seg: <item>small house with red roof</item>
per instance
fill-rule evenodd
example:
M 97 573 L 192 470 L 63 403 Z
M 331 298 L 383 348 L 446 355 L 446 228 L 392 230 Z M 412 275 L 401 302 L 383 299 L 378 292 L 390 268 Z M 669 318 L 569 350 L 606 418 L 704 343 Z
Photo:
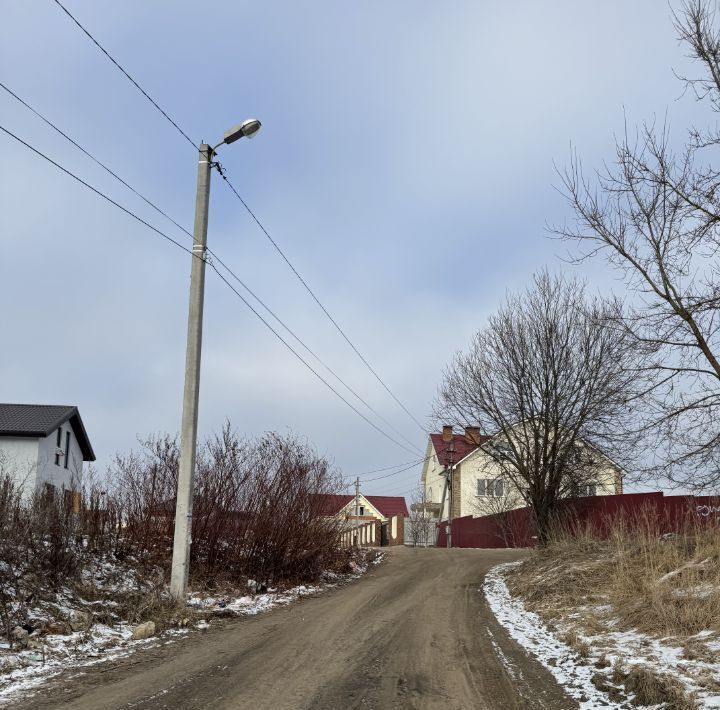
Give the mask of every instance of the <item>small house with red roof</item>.
M 405 499 L 401 496 L 383 496 L 365 495 L 361 493 L 357 496 L 349 494 L 341 495 L 319 494 L 318 510 L 325 515 L 340 518 L 344 521 L 343 543 L 352 544 L 357 537 L 357 544 L 365 546 L 388 546 L 404 544 L 405 518 L 409 517 Z

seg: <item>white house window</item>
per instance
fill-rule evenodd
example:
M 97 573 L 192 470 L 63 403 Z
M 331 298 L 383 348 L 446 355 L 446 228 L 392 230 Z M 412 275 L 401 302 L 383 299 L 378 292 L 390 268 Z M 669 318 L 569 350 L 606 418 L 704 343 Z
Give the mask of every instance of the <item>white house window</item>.
M 504 480 L 497 478 L 499 479 L 477 479 L 477 488 L 476 495 L 482 497 L 495 497 L 497 498 L 505 496 L 504 485 Z
M 56 443 L 55 461 L 55 465 L 60 466 L 60 455 L 62 440 L 62 428 L 60 427 L 57 432 Z
M 64 467 L 66 469 L 68 469 L 69 462 L 70 440 L 70 432 L 69 429 L 66 433 L 65 444 Z
M 364 506 L 360 506 L 359 509 L 359 514 L 360 516 L 364 516 L 365 514 L 364 510 Z
M 494 444 L 494 448 L 497 456 L 502 459 L 508 459 L 512 453 L 512 449 L 511 445 L 507 442 L 499 441 Z
M 597 484 L 593 482 L 591 483 L 584 484 L 580 486 L 580 496 L 597 496 Z
M 428 488 L 427 497 L 427 502 L 432 502 L 432 487 Z

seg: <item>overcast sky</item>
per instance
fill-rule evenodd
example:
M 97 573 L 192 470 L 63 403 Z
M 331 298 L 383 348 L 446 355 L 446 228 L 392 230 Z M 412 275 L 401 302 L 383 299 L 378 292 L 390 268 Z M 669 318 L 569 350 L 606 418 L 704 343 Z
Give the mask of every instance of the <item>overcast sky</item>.
M 612 157 L 613 134 L 628 122 L 667 115 L 677 130 L 704 117 L 671 73 L 686 66 L 664 2 L 645 0 L 515 2 L 395 0 L 285 2 L 64 0 L 67 6 L 195 141 L 219 142 L 223 131 L 251 115 L 263 120 L 258 138 L 224 147 L 219 156 L 240 192 L 346 332 L 407 407 L 425 426 L 443 369 L 455 350 L 464 348 L 510 289 L 520 288 L 544 265 L 559 270 L 564 247 L 549 238 L 545 226 L 568 217 L 552 162 L 566 164 L 572 142 L 590 167 Z M 2 402 L 78 404 L 102 469 L 114 452 L 129 450 L 140 434 L 180 430 L 190 258 L 2 134 L 1 217 L 2 221 L 0 372 Z M 0 80 L 188 228 L 192 226 L 197 158 L 192 148 L 75 26 L 52 0 L 3 0 L 0 4 Z M 310 374 L 210 271 L 206 291 L 199 434 L 217 431 L 227 417 L 243 435 L 273 430 L 303 434 L 350 476 L 414 459 L 368 426 Z M 259 296 L 422 452 L 425 435 L 388 396 L 329 323 L 225 185 L 213 175 L 208 243 Z M 0 123 L 174 237 L 184 236 L 0 89 Z M 367 494 L 405 494 L 417 483 L 420 466 L 365 486 Z M 600 293 L 623 287 L 599 261 L 579 270 Z

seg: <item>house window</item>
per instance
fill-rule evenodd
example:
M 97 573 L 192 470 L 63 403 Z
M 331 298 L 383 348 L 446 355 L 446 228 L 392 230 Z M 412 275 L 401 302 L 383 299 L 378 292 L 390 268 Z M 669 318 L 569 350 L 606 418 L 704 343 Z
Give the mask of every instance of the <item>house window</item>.
M 432 490 L 431 486 L 428 490 L 427 495 L 427 502 L 432 502 Z
M 70 431 L 67 431 L 65 441 L 64 464 L 64 469 L 68 469 L 69 464 L 70 440 Z
M 593 482 L 594 483 L 588 483 L 581 486 L 581 495 L 586 496 L 597 496 L 597 484 Z
M 57 432 L 56 443 L 55 461 L 55 465 L 60 466 L 60 449 L 62 442 L 62 428 L 60 427 Z
M 591 483 L 575 484 L 572 485 L 571 496 L 574 497 L 582 497 L 597 496 L 597 483 L 593 482 L 589 482 Z
M 359 508 L 359 514 L 360 516 L 364 516 L 365 515 L 364 508 L 365 507 L 361 506 Z
M 504 480 L 497 478 L 499 479 L 477 479 L 477 490 L 476 495 L 482 497 L 502 497 L 505 495 L 504 486 Z

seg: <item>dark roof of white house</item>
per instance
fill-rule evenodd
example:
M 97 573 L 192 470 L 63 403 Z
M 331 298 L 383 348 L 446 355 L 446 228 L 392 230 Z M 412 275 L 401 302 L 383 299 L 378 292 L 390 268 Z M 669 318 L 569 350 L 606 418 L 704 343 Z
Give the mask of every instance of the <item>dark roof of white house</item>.
M 7 404 L 0 403 L 0 436 L 27 437 L 45 437 L 67 422 L 71 424 L 85 461 L 95 461 L 95 456 L 78 410 L 77 406 L 54 405 Z

